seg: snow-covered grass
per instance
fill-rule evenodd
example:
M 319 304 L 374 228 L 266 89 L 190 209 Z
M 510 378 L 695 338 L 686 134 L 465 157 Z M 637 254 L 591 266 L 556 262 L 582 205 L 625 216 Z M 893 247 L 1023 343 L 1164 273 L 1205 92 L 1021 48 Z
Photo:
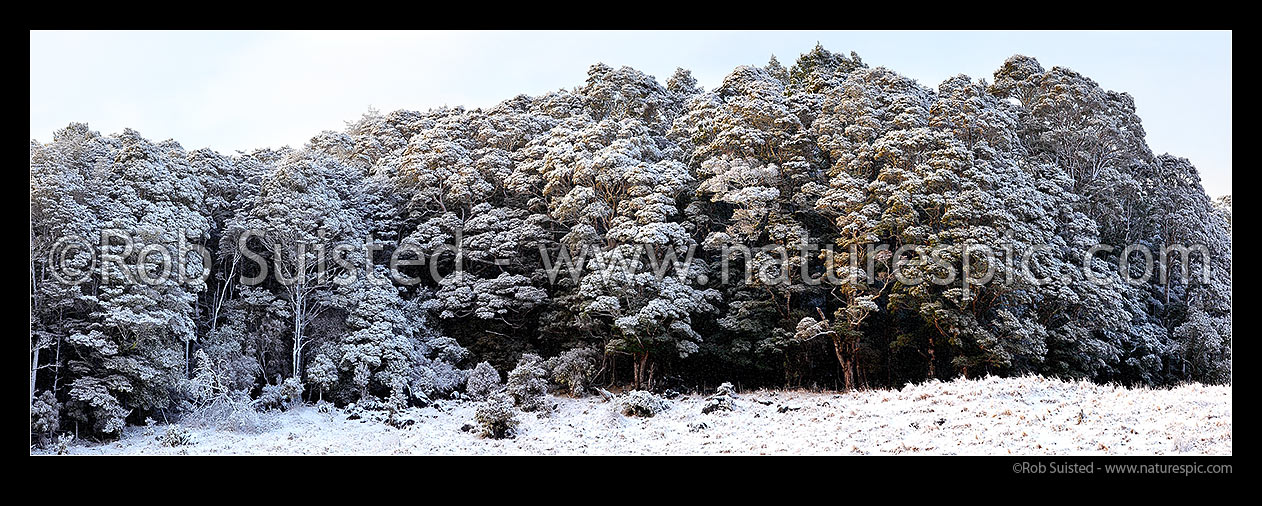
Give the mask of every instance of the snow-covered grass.
M 1232 454 L 1231 387 L 1190 384 L 1171 389 L 1136 389 L 1033 377 L 991 378 L 910 385 L 902 389 L 836 393 L 771 390 L 744 392 L 735 396 L 735 410 L 701 414 L 705 395 L 680 396 L 668 402 L 670 408 L 650 419 L 620 415 L 617 404 L 597 396 L 582 398 L 548 397 L 557 406 L 550 415 L 521 414 L 517 438 L 502 440 L 483 439 L 461 427 L 472 422 L 476 403 L 450 402 L 409 412 L 417 423 L 401 429 L 373 420 L 348 420 L 345 412 L 305 406 L 275 415 L 275 428 L 259 434 L 243 434 L 191 427 L 192 445 L 165 447 L 142 427 L 130 427 L 119 442 L 71 445 L 69 454 L 760 454 L 978 454 L 989 455 L 1084 454 Z

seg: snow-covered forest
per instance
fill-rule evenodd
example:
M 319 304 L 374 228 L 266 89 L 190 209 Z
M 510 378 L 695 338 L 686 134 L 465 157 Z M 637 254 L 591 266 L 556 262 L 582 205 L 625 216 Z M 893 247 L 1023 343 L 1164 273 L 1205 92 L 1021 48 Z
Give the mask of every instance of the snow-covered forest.
M 989 376 L 1030 376 L 1140 387 L 1231 382 L 1231 200 L 1207 196 L 1189 160 L 1150 151 L 1131 95 L 1109 90 L 1066 67 L 1043 68 L 1033 57 L 1012 56 L 987 78 L 955 76 L 931 88 L 888 69 L 817 46 L 791 63 L 736 67 L 716 89 L 706 90 L 683 68 L 663 82 L 634 69 L 594 64 L 578 87 L 538 96 L 516 96 L 488 109 L 369 112 L 340 131 L 317 132 L 305 146 L 222 153 L 147 139 L 132 129 L 107 136 L 75 123 L 30 146 L 31 445 L 51 447 L 65 434 L 105 442 L 145 424 L 203 420 L 226 429 L 248 429 L 262 412 L 312 404 L 390 420 L 409 409 L 462 401 L 485 437 L 513 435 L 515 414 L 556 409 L 548 396 L 618 396 L 630 414 L 650 413 L 663 396 L 713 391 L 727 381 L 742 389 L 799 387 L 838 393 Z M 180 243 L 201 253 L 180 257 L 175 268 L 207 276 L 168 276 L 155 247 Z M 327 255 L 314 244 L 346 245 L 335 279 L 313 269 Z M 1030 254 L 1016 262 L 977 260 L 965 251 L 972 245 Z M 966 274 L 940 283 L 910 283 L 896 274 L 938 279 L 946 266 Z M 911 245 L 936 250 L 934 258 L 891 253 Z M 969 263 L 988 271 L 987 282 L 968 278 Z M 85 247 L 67 248 L 67 237 L 86 239 Z M 1194 249 L 1189 255 L 1161 254 L 1174 247 Z M 401 259 L 415 261 L 393 273 L 388 266 Z M 727 409 L 719 394 L 705 408 Z

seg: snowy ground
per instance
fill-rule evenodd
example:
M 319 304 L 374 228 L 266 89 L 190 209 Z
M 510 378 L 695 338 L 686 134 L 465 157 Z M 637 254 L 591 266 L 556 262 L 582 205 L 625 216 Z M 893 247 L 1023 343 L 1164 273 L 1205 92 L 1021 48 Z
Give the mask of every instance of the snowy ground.
M 416 424 L 402 430 L 376 421 L 350 420 L 338 409 L 322 413 L 310 405 L 275 415 L 276 428 L 260 434 L 243 434 L 193 428 L 193 445 L 173 448 L 161 446 L 143 427 L 129 427 L 121 441 L 70 446 L 70 454 L 773 454 L 981 454 L 985 455 L 1088 454 L 1232 454 L 1231 386 L 1188 385 L 1166 390 L 1134 389 L 1031 377 L 1004 379 L 992 378 L 912 385 L 900 390 L 877 390 L 841 394 L 761 390 L 738 394 L 735 411 L 701 414 L 703 395 L 681 396 L 670 402 L 670 409 L 652 418 L 625 417 L 599 396 L 576 399 L 561 397 L 550 398 L 557 406 L 551 415 L 524 414 L 517 438 L 505 440 L 483 439 L 460 428 L 473 420 L 475 404 L 461 401 L 415 410 Z

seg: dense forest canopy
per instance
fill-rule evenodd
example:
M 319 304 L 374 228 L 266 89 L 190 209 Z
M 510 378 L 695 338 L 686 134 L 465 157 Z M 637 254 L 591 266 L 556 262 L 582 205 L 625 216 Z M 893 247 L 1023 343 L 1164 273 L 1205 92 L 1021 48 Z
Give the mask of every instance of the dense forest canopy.
M 728 381 L 750 385 L 856 389 L 965 376 L 1036 374 L 1130 384 L 1223 383 L 1231 379 L 1231 270 L 1230 197 L 1212 202 L 1187 159 L 1151 153 L 1131 96 L 1108 90 L 1068 68 L 1045 69 L 1032 57 L 1012 56 L 987 81 L 956 75 L 932 89 L 897 73 L 817 46 L 787 68 L 777 61 L 734 69 L 715 90 L 704 89 L 682 68 L 663 83 L 634 69 L 592 65 L 582 86 L 535 97 L 520 95 L 487 110 L 371 111 L 339 132 L 321 132 L 302 147 L 227 154 L 150 141 L 131 129 L 108 137 L 75 123 L 30 146 L 32 435 L 75 429 L 81 434 L 113 438 L 128 423 L 189 412 L 226 393 L 263 403 L 289 397 L 396 408 L 453 396 L 477 397 L 505 371 L 525 389 L 562 388 L 577 395 L 593 384 L 682 389 Z M 148 245 L 180 244 L 198 251 L 175 262 L 204 278 L 158 277 L 170 269 Z M 368 268 L 334 268 L 338 283 L 315 269 L 318 243 L 346 245 L 344 261 Z M 1017 262 L 977 259 L 970 245 L 1031 254 Z M 944 268 L 965 272 L 984 264 L 989 282 L 962 276 L 939 282 L 906 282 L 910 278 L 944 279 Z M 398 258 L 431 260 L 391 271 L 384 266 Z M 654 275 L 660 256 L 677 275 Z M 66 237 L 88 238 L 85 247 L 67 248 Z M 1195 247 L 1189 255 L 1160 255 L 1174 247 Z M 66 265 L 83 275 L 65 280 Z M 564 260 L 587 262 L 571 270 Z

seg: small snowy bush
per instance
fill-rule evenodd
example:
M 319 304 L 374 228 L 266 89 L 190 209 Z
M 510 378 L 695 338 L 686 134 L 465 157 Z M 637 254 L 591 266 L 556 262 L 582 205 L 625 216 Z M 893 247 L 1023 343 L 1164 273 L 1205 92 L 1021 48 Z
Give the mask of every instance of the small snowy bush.
M 480 436 L 496 439 L 500 439 L 514 436 L 518 422 L 512 399 L 509 395 L 501 392 L 490 396 L 477 407 L 475 414 L 475 420 L 480 428 Z
M 487 362 L 484 361 L 477 364 L 469 376 L 466 382 L 466 394 L 474 400 L 484 400 L 493 393 L 499 390 L 501 386 L 501 380 L 498 372 Z
M 268 385 L 264 386 L 260 395 L 254 402 L 255 405 L 264 410 L 270 410 L 274 409 L 285 410 L 289 408 L 293 403 L 300 401 L 303 388 L 301 382 L 296 378 L 291 377 L 276 385 Z
M 523 411 L 534 411 L 546 408 L 545 396 L 547 388 L 547 383 L 545 379 L 546 372 L 541 358 L 534 354 L 524 354 L 515 367 L 509 374 L 506 389 L 518 406 Z
M 708 397 L 702 407 L 702 414 L 708 414 L 717 411 L 731 411 L 734 409 L 735 387 L 729 382 L 725 382 L 716 389 L 716 393 Z
M 545 367 L 549 372 L 551 380 L 571 394 L 577 396 L 583 396 L 589 387 L 596 370 L 598 355 L 596 351 L 589 348 L 575 348 L 564 352 L 556 357 L 549 359 L 545 362 Z
M 347 415 L 347 420 L 357 420 L 362 418 L 365 413 L 363 408 L 357 403 L 352 403 L 347 405 L 343 412 Z
M 401 411 L 408 408 L 411 398 L 406 382 L 401 378 L 397 378 L 391 384 L 390 393 L 389 398 L 385 401 L 387 410 L 393 415 Z M 429 399 L 422 394 L 417 396 L 419 402 L 426 404 L 430 403 Z
M 659 397 L 649 392 L 640 390 L 636 390 L 628 393 L 620 400 L 619 407 L 621 413 L 627 416 L 634 416 L 651 417 L 667 409 L 667 405 L 665 401 Z
M 194 377 L 184 383 L 188 396 L 182 421 L 196 426 L 249 433 L 259 433 L 266 429 L 248 394 L 249 387 L 238 387 L 238 383 L 233 380 L 231 372 L 218 366 L 225 363 L 213 361 L 205 350 L 198 350 L 195 355 L 196 365 Z M 147 430 L 152 431 L 154 427 L 150 420 L 146 420 Z M 268 394 L 267 387 L 263 393 Z
M 175 447 L 193 445 L 192 433 L 188 429 L 173 425 L 169 425 L 167 429 L 162 435 L 158 436 L 158 440 L 161 445 L 167 447 Z
M 247 391 L 242 391 L 220 393 L 206 403 L 196 407 L 182 418 L 183 421 L 194 426 L 245 433 L 260 433 L 270 428 L 268 420 L 255 409 L 255 404 L 249 398 Z
M 732 411 L 734 408 L 733 403 L 731 398 L 726 396 L 713 396 L 706 399 L 702 408 L 702 414 L 708 414 L 717 411 Z
M 52 446 L 53 452 L 57 455 L 65 455 L 69 454 L 69 449 L 71 444 L 75 438 L 73 434 L 66 433 L 68 434 L 62 434 L 56 437 Z

